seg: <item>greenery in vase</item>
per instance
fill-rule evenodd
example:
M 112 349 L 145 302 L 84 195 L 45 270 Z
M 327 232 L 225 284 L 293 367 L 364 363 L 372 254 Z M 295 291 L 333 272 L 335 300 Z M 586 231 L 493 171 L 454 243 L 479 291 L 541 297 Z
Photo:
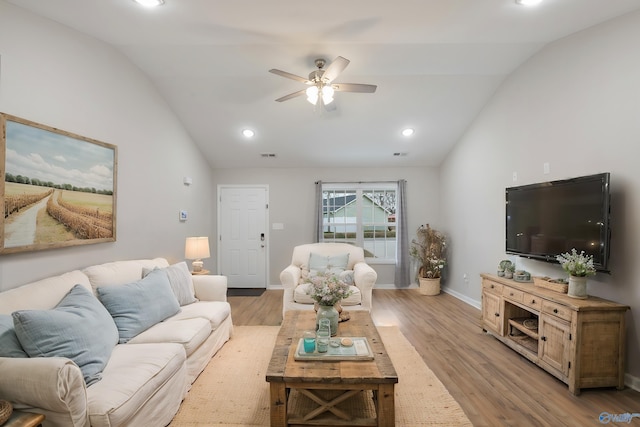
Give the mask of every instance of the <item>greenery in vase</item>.
M 311 298 L 320 305 L 328 306 L 332 306 L 339 302 L 343 299 L 351 296 L 353 292 L 348 284 L 342 281 L 334 274 L 326 272 L 321 272 L 309 277 L 304 282 L 308 285 L 307 292 Z
M 417 233 L 417 237 L 411 241 L 410 255 L 421 263 L 418 273 L 419 277 L 426 278 L 440 278 L 443 270 L 446 264 L 446 240 L 444 234 L 430 227 L 429 224 L 419 226 Z
M 565 271 L 572 276 L 579 277 L 583 277 L 596 274 L 596 271 L 593 262 L 593 255 L 586 255 L 584 251 L 578 252 L 574 247 L 569 254 L 569 252 L 558 255 L 556 259 Z

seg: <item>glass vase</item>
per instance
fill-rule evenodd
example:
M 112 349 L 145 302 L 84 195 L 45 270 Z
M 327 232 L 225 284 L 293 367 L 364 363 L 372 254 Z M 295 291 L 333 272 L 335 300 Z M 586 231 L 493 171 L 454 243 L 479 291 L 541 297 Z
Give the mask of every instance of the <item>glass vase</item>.
M 318 305 L 316 320 L 316 330 L 319 328 L 320 319 L 325 318 L 329 319 L 330 325 L 331 336 L 337 335 L 338 324 L 339 318 L 339 314 L 337 310 L 334 306 L 330 306 Z

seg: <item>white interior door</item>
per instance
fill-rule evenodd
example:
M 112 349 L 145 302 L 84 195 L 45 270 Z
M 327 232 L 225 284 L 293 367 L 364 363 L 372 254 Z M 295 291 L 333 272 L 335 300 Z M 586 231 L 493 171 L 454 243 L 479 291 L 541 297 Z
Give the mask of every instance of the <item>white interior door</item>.
M 218 186 L 218 216 L 219 220 L 218 227 L 219 234 L 218 247 L 220 274 L 227 276 L 229 288 L 266 288 L 267 280 L 268 206 L 268 186 Z

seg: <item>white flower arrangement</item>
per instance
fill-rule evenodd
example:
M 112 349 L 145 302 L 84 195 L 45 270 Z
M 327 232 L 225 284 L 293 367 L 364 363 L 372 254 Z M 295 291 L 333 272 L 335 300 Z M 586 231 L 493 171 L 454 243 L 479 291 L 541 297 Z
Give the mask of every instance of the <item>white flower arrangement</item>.
M 571 253 L 567 252 L 556 256 L 556 260 L 560 263 L 563 269 L 572 276 L 577 277 L 583 277 L 596 274 L 596 270 L 593 264 L 593 255 L 586 255 L 584 251 L 578 253 L 576 249 L 572 248 Z
M 320 272 L 315 275 L 308 277 L 305 281 L 308 285 L 307 291 L 310 297 L 320 305 L 327 306 L 332 306 L 339 302 L 343 299 L 351 296 L 353 292 L 348 284 L 339 279 L 337 275 L 327 272 Z

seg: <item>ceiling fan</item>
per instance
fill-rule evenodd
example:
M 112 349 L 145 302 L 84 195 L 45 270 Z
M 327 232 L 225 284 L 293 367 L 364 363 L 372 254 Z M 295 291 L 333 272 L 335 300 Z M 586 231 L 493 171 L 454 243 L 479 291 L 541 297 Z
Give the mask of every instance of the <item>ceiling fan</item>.
M 270 69 L 269 72 L 287 78 L 301 82 L 309 86 L 307 89 L 303 89 L 276 99 L 277 102 L 282 102 L 299 96 L 306 95 L 309 102 L 316 106 L 319 102 L 326 107 L 333 102 L 334 91 L 343 92 L 375 93 L 377 85 L 350 83 L 333 83 L 334 79 L 347 67 L 350 61 L 343 57 L 339 56 L 325 68 L 326 62 L 324 59 L 316 59 L 315 64 L 318 69 L 311 72 L 308 79 L 283 71 L 276 69 Z

